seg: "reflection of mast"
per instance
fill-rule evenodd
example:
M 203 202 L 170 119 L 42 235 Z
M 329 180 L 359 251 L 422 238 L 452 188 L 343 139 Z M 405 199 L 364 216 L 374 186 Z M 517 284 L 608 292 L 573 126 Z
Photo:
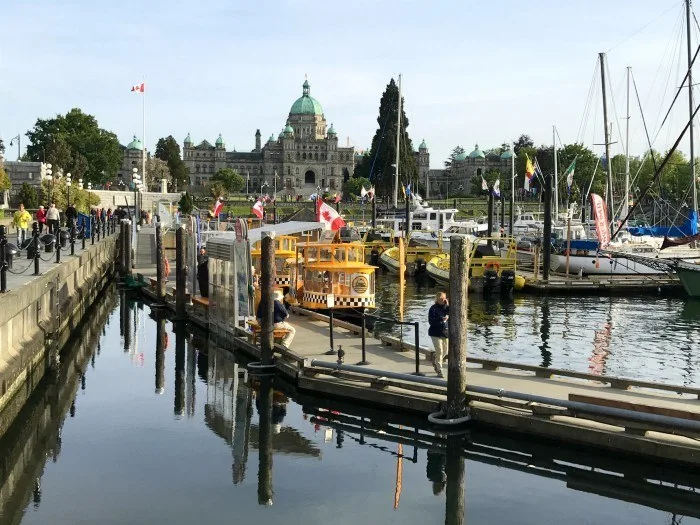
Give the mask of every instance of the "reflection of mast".
M 174 412 L 175 415 L 183 415 L 184 411 L 185 371 L 185 328 L 183 324 L 179 322 L 175 324 L 175 334 L 176 338 L 175 349 L 175 383 Z
M 156 310 L 157 321 L 156 322 L 156 344 L 155 367 L 155 394 L 163 394 L 165 387 L 165 344 L 166 332 L 165 319 L 159 310 Z
M 193 417 L 195 413 L 196 374 L 196 351 L 191 341 L 187 341 L 187 373 L 186 396 L 186 412 L 188 417 Z
M 395 490 L 394 505 L 394 510 L 398 509 L 402 488 L 403 457 L 403 446 L 400 442 L 398 445 L 397 454 L 398 454 L 397 459 L 396 486 Z
M 464 458 L 461 452 L 461 438 L 458 436 L 449 436 L 447 439 L 446 462 L 446 517 L 445 521 L 446 525 L 464 525 L 465 505 L 465 489 Z
M 541 308 L 542 318 L 540 328 L 542 343 L 539 347 L 541 352 L 542 360 L 541 366 L 546 368 L 550 366 L 552 361 L 552 355 L 550 350 L 548 341 L 550 336 L 550 329 L 551 325 L 550 320 L 550 311 L 548 298 L 543 296 Z
M 272 450 L 272 398 L 273 394 L 271 377 L 263 376 L 260 381 L 260 389 L 258 393 L 260 397 L 259 422 L 259 459 L 258 482 L 258 503 L 261 505 L 272 505 L 273 501 L 272 478 L 273 455 Z
M 611 341 L 612 317 L 612 301 L 609 305 L 608 319 L 602 330 L 596 330 L 594 333 L 594 346 L 593 353 L 589 359 L 589 371 L 591 374 L 600 375 L 604 374 Z

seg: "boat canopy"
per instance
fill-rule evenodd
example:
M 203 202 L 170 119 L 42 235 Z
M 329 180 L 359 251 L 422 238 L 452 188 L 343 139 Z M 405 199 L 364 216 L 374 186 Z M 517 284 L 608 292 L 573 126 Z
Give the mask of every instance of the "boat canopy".
M 261 227 L 248 230 L 248 237 L 251 244 L 252 245 L 261 240 L 263 231 L 264 232 L 274 231 L 277 235 L 289 235 L 300 234 L 307 231 L 317 231 L 325 229 L 325 224 L 318 222 L 301 222 L 291 221 L 274 225 L 266 225 Z
M 636 236 L 642 236 L 644 235 L 658 237 L 668 237 L 673 238 L 694 236 L 698 234 L 698 215 L 696 210 L 691 210 L 687 219 L 682 226 L 658 227 L 629 227 L 628 230 L 631 235 Z

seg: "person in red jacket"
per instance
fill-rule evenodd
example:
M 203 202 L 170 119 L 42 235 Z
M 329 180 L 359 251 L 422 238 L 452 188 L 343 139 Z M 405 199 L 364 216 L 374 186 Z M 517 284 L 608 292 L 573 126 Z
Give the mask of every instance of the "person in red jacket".
M 36 213 L 36 218 L 38 223 L 39 233 L 43 233 L 44 226 L 46 226 L 46 212 L 44 208 L 44 206 L 39 206 L 39 208 Z

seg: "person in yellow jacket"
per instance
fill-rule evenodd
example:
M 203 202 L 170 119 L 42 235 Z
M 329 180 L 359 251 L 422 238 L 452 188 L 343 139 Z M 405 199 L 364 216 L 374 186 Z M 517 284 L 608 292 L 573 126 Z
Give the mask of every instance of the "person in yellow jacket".
M 13 222 L 17 230 L 17 236 L 18 244 L 22 245 L 26 238 L 27 229 L 32 218 L 31 214 L 25 209 L 23 204 L 19 204 L 19 209 L 15 212 Z

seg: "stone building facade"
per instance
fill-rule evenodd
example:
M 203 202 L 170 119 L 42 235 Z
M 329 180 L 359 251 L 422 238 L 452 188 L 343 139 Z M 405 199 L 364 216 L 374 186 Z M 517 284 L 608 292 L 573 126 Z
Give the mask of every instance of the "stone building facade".
M 131 184 L 133 168 L 137 168 L 140 175 L 143 173 L 142 158 L 142 152 L 144 147 L 142 141 L 134 135 L 132 140 L 127 146 L 123 146 L 123 160 L 117 176 L 127 185 Z M 149 152 L 146 150 L 146 158 L 149 158 Z
M 471 193 L 472 180 L 475 176 L 480 177 L 490 171 L 497 170 L 504 174 L 510 174 L 511 164 L 513 158 L 511 150 L 507 150 L 500 154 L 495 153 L 485 154 L 477 144 L 472 152 L 459 154 L 453 160 L 450 174 L 445 170 L 430 170 L 430 194 L 432 198 L 443 198 L 459 194 L 466 195 Z
M 195 145 L 188 133 L 184 141 L 183 159 L 190 173 L 190 185 L 206 185 L 210 179 L 219 169 L 228 167 L 236 170 L 247 182 L 247 194 L 273 193 L 275 186 L 279 195 L 308 197 L 319 189 L 331 192 L 340 191 L 343 183 L 353 174 L 355 153 L 354 148 L 339 145 L 337 132 L 332 124 L 329 128 L 320 102 L 310 96 L 310 84 L 305 80 L 302 89 L 302 96 L 295 101 L 291 107 L 285 126 L 277 137 L 274 133 L 263 145 L 260 130 L 255 133 L 255 148 L 249 152 L 227 151 L 224 139 L 220 134 L 213 145 L 206 140 Z

